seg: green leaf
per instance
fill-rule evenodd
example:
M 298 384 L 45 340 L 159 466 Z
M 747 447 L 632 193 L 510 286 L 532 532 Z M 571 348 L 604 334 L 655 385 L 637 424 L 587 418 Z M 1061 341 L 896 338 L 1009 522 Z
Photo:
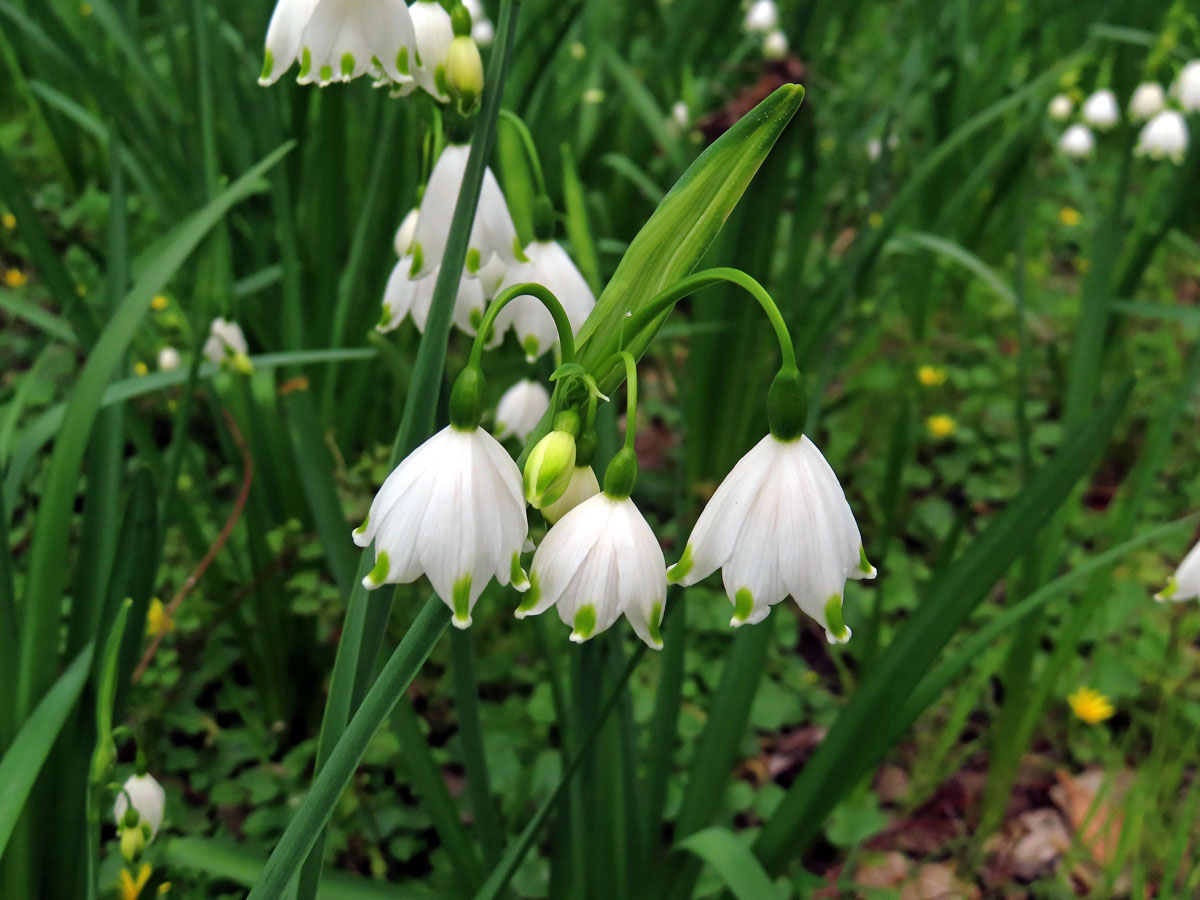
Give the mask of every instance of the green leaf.
M 0 857 L 3 853 L 34 784 L 69 713 L 74 706 L 90 670 L 93 648 L 90 644 L 77 657 L 47 692 L 23 726 L 0 762 Z
M 762 831 L 755 847 L 769 870 L 775 871 L 807 846 L 837 802 L 846 795 L 891 746 L 887 725 L 894 712 L 936 661 L 937 655 L 1014 561 L 1035 539 L 1038 532 L 1070 494 L 1075 484 L 1098 460 L 1132 390 L 1131 382 L 1117 392 L 1079 428 L 1008 507 L 990 523 L 973 545 L 943 572 L 925 592 L 923 600 L 836 719 L 827 736 Z
M 712 827 L 696 833 L 677 843 L 675 847 L 694 854 L 717 871 L 726 886 L 738 900 L 765 900 L 790 896 L 787 889 L 773 884 L 767 873 L 747 845 L 726 828 Z
M 262 871 L 266 859 L 252 848 L 212 839 L 194 838 L 175 838 L 166 842 L 164 852 L 167 860 L 173 867 L 196 870 L 208 876 L 233 881 L 245 886 L 251 886 Z M 417 884 L 397 885 L 377 882 L 339 872 L 327 874 L 316 896 L 322 900 L 436 900 L 438 894 Z
M 804 99 L 804 88 L 795 84 L 781 86 L 704 151 L 677 182 L 633 240 L 578 336 L 579 361 L 593 371 L 608 359 L 622 343 L 622 328 L 627 314 L 677 280 L 690 272 L 704 255 L 764 159 Z M 623 345 L 639 358 L 669 313 L 665 313 L 638 335 L 626 335 Z M 618 365 L 600 379 L 600 389 L 606 394 L 620 384 L 623 368 Z

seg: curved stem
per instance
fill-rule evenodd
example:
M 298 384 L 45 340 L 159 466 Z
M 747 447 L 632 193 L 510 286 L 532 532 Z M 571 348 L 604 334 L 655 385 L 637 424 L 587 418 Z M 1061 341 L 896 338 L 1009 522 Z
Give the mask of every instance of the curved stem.
M 698 272 L 681 279 L 660 292 L 630 318 L 626 325 L 629 334 L 637 334 L 659 316 L 670 309 L 683 298 L 699 290 L 720 283 L 732 283 L 746 290 L 760 305 L 770 321 L 778 339 L 782 360 L 781 369 L 797 369 L 792 339 L 778 307 L 767 292 L 755 278 L 740 270 L 729 267 L 716 267 Z M 600 371 L 605 371 L 609 367 L 607 363 Z
M 506 109 L 502 109 L 499 116 L 514 127 L 520 138 L 536 182 L 539 194 L 545 196 L 547 192 L 546 185 L 540 160 L 531 133 L 521 118 L 515 113 Z
M 543 285 L 532 283 L 522 283 L 510 287 L 501 292 L 488 307 L 478 328 L 471 352 L 468 365 L 478 366 L 489 331 L 502 308 L 518 297 L 531 296 L 540 301 L 553 317 L 558 334 L 563 364 L 575 362 L 575 348 L 572 328 L 564 309 L 553 293 Z
M 624 364 L 626 375 L 627 392 L 625 436 L 623 447 L 634 451 L 636 428 L 637 396 L 637 385 L 636 362 L 630 351 L 623 350 L 615 354 L 610 359 L 602 368 L 606 369 L 619 358 Z

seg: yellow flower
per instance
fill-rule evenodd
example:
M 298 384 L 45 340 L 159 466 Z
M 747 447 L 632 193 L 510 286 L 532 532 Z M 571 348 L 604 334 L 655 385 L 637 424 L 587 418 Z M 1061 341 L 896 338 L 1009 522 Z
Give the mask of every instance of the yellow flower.
M 944 368 L 926 364 L 918 367 L 917 372 L 917 377 L 920 384 L 927 387 L 941 386 L 946 382 L 946 372 Z
M 149 863 L 143 862 L 138 872 L 136 879 L 131 875 L 128 869 L 121 869 L 119 889 L 122 900 L 137 900 L 150 877 L 152 870 Z
M 1088 724 L 1097 724 L 1114 716 L 1115 710 L 1111 702 L 1105 695 L 1094 689 L 1087 687 L 1080 687 L 1068 696 L 1068 702 L 1076 717 Z
M 165 626 L 165 630 L 169 632 L 174 630 L 175 624 L 173 620 L 166 615 L 164 605 L 158 597 L 151 600 L 147 611 L 146 628 L 146 636 L 153 636 L 159 633 Z
M 938 414 L 930 416 L 926 420 L 926 426 L 929 433 L 934 437 L 938 439 L 945 439 L 955 434 L 957 430 L 957 423 L 952 417 L 946 414 Z
M 5 229 L 12 230 L 16 228 L 16 217 L 10 212 L 4 212 L 2 218 L 2 222 Z
M 133 370 L 137 376 L 145 376 L 149 370 L 147 365 L 144 361 L 139 361 L 134 364 Z
M 151 307 L 153 310 L 160 311 L 166 309 L 169 304 L 169 299 L 160 293 L 159 295 L 154 296 L 151 302 Z
M 19 269 L 14 268 L 10 268 L 5 271 L 4 281 L 7 286 L 13 288 L 21 288 L 27 281 L 27 277 L 25 273 Z
M 91 4 L 83 1 L 79 6 L 79 14 L 84 17 L 90 16 L 93 11 Z
M 883 222 L 883 215 L 877 210 L 871 212 L 868 217 L 868 223 L 873 228 L 879 228 Z
M 1059 213 L 1059 220 L 1065 226 L 1074 227 L 1080 224 L 1081 220 L 1081 214 L 1075 208 L 1067 206 L 1062 208 Z

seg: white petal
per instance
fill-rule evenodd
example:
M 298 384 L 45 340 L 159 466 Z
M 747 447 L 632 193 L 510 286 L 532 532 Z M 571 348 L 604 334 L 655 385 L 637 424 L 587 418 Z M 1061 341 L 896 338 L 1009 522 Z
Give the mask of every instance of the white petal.
M 542 508 L 543 517 L 552 524 L 586 500 L 600 493 L 600 486 L 592 466 L 575 467 L 564 494 L 557 501 Z
M 432 171 L 421 202 L 413 245 L 414 255 L 419 255 L 421 264 L 418 270 L 412 274 L 416 277 L 425 277 L 440 265 L 448 236 L 452 217 L 465 171 L 469 150 L 467 145 L 449 144 L 444 149 Z
M 485 168 L 477 212 L 470 239 L 470 248 L 479 253 L 477 271 L 489 262 L 493 254 L 498 255 L 507 265 L 516 264 L 517 233 L 507 206 L 506 200 L 497 180 L 490 168 Z
M 512 386 L 501 397 L 496 408 L 496 437 L 514 436 L 523 443 L 550 407 L 550 394 L 542 384 L 529 379 L 522 379 Z
M 408 7 L 413 24 L 419 61 L 415 74 L 417 84 L 442 103 L 449 102 L 449 97 L 438 86 L 439 79 L 443 84 L 448 51 L 454 36 L 450 16 L 437 0 L 418 0 Z M 441 80 L 437 75 L 439 68 L 442 73 Z
M 265 41 L 266 60 L 259 81 L 260 86 L 272 84 L 299 58 L 303 31 L 319 0 L 278 0 L 269 24 Z
M 165 791 L 152 775 L 132 775 L 124 782 L 122 790 L 117 796 L 114 807 L 114 818 L 119 827 L 128 809 L 131 802 L 139 817 L 139 824 L 146 824 L 150 826 L 152 840 L 161 826 L 165 807 Z
M 515 264 L 509 268 L 501 285 L 501 290 L 516 284 L 531 282 L 543 285 L 552 293 L 564 308 L 573 333 L 577 333 L 595 305 L 595 299 L 587 283 L 563 248 L 555 242 L 532 242 L 524 251 L 530 262 Z M 519 341 L 530 356 L 540 355 L 558 344 L 558 333 L 551 313 L 536 298 L 525 296 L 511 301 L 497 316 L 496 328 L 501 332 L 513 327 Z
M 600 529 L 608 518 L 608 510 L 598 497 L 575 508 L 552 527 L 537 548 L 530 569 L 530 578 L 533 585 L 530 594 L 517 612 L 518 618 L 541 613 L 557 602 L 572 581 L 592 549 Z
M 405 216 L 397 230 L 394 239 L 394 248 L 398 257 L 407 257 L 411 260 L 411 250 L 415 235 L 419 212 L 418 208 L 412 208 Z
M 623 525 L 618 519 L 611 524 L 619 540 L 623 538 L 624 547 L 618 546 L 619 585 L 618 592 L 625 616 L 638 636 L 652 649 L 662 649 L 662 640 L 657 635 L 665 608 L 667 586 L 664 557 L 658 541 L 650 527 L 634 503 L 627 499 L 622 502 Z
M 411 257 L 402 257 L 394 267 L 386 285 L 382 303 L 383 317 L 375 329 L 382 333 L 395 329 L 411 311 L 418 283 L 410 280 Z
M 1171 587 L 1167 590 L 1154 596 L 1159 600 L 1182 601 L 1200 597 L 1200 542 L 1185 556 L 1173 577 Z

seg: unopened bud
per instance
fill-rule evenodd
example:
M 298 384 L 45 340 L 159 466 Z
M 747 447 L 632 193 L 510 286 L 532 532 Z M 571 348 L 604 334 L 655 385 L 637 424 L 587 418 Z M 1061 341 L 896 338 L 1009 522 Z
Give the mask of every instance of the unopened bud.
M 556 429 L 541 439 L 531 451 L 524 468 L 524 489 L 527 502 L 535 508 L 540 509 L 553 503 L 562 497 L 570 483 L 575 466 L 576 450 L 576 440 L 572 429 L 558 427 L 561 423 L 556 419 Z
M 458 36 L 451 42 L 447 57 L 446 72 L 447 89 L 461 112 L 466 113 L 474 109 L 483 91 L 484 79 L 483 63 L 477 46 L 469 36 Z
M 120 850 L 123 857 L 128 863 L 134 863 L 138 861 L 145 849 L 146 843 L 145 835 L 141 827 L 134 826 L 122 828 L 120 835 Z

